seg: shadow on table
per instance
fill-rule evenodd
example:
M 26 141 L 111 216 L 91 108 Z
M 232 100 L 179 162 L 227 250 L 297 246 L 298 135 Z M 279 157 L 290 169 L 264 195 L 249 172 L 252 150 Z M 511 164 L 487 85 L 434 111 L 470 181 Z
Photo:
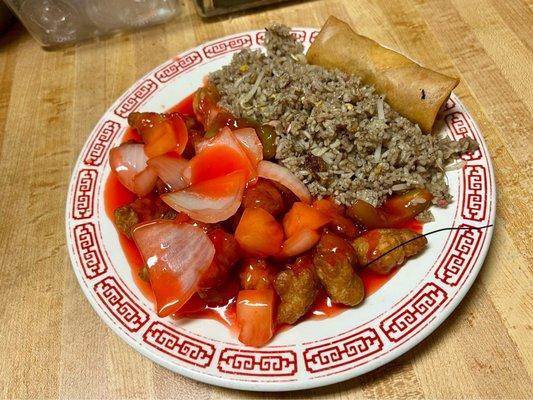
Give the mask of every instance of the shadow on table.
M 0 52 L 5 52 L 10 50 L 21 42 L 24 37 L 29 36 L 29 34 L 22 24 L 18 21 L 14 21 L 8 29 L 0 35 Z
M 199 16 L 204 23 L 220 22 L 222 20 L 235 18 L 248 15 L 260 14 L 265 12 L 276 11 L 280 9 L 304 3 L 313 3 L 321 0 L 286 0 L 281 2 L 271 4 L 238 11 L 231 12 L 226 14 L 215 15 L 208 17 L 203 17 Z

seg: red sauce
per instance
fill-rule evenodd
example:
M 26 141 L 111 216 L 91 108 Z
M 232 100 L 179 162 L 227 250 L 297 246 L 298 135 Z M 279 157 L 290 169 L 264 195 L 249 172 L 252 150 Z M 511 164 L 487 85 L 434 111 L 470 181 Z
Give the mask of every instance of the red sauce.
M 231 299 L 226 305 L 214 307 L 210 306 L 196 294 L 195 294 L 179 312 L 173 316 L 177 318 L 205 318 L 218 321 L 229 328 L 237 335 L 238 329 L 236 322 L 236 310 L 235 299 Z M 129 239 L 124 234 L 119 234 L 119 238 L 122 249 L 130 265 L 134 281 L 145 297 L 155 305 L 155 299 L 150 284 L 140 278 L 139 273 L 144 265 L 142 258 L 133 240 Z M 137 197 L 123 186 L 117 179 L 115 174 L 110 174 L 105 186 L 104 196 L 105 208 L 108 217 L 113 221 L 113 212 L 117 208 L 133 202 Z M 321 320 L 337 315 L 350 307 L 333 303 L 323 291 L 317 299 L 312 309 L 301 319 Z M 397 273 L 397 269 L 392 270 L 389 274 L 381 275 L 374 272 L 367 268 L 358 272 L 363 281 L 365 289 L 365 297 L 372 295 Z M 191 95 L 175 106 L 171 108 L 166 112 L 178 112 L 188 115 L 193 115 Z M 135 130 L 128 129 L 123 138 L 123 142 L 130 140 L 141 141 L 141 138 Z M 406 223 L 401 226 L 422 233 L 422 225 L 414 220 Z M 289 329 L 290 325 L 278 327 L 278 331 Z M 235 281 L 239 278 L 235 275 L 228 279 Z M 369 248 L 376 248 L 372 244 Z
M 194 93 L 193 93 L 177 104 L 166 111 L 168 113 L 175 112 L 179 112 L 186 115 L 194 115 L 193 108 L 193 101 Z

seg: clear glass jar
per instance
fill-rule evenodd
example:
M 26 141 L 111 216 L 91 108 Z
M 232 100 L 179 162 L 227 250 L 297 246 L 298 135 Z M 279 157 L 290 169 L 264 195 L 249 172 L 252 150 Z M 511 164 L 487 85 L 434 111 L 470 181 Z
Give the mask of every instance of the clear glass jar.
M 137 29 L 167 21 L 177 15 L 180 7 L 179 0 L 4 0 L 36 40 L 44 47 L 53 47 L 76 42 L 94 37 L 116 33 L 121 31 Z

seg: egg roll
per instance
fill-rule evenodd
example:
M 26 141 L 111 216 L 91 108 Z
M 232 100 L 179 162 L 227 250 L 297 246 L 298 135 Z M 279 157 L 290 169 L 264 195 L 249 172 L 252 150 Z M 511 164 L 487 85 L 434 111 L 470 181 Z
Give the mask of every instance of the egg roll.
M 373 85 L 378 93 L 385 96 L 385 100 L 392 108 L 411 121 L 418 124 L 422 131 L 426 133 L 431 133 L 438 111 L 448 98 L 460 80 L 423 67 L 403 55 L 382 46 L 373 40 L 357 33 L 346 23 L 334 17 L 330 16 L 324 25 L 307 52 L 306 56 L 309 63 L 322 66 L 328 69 L 336 68 L 348 73 L 360 76 L 364 84 Z

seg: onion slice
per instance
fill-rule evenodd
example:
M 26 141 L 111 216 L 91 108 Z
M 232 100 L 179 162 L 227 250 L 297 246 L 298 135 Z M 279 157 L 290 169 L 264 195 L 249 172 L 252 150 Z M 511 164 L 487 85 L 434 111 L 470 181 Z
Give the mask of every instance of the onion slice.
M 133 179 L 134 185 L 133 184 L 134 192 L 140 197 L 148 195 L 152 191 L 156 184 L 158 176 L 152 168 L 148 167 L 142 171 L 136 175 L 135 175 Z
M 293 174 L 286 168 L 278 164 L 265 160 L 261 160 L 258 165 L 258 176 L 267 179 L 277 182 L 289 189 L 302 201 L 307 203 L 311 203 L 311 195 L 307 187 Z
M 242 146 L 244 150 L 248 156 L 253 165 L 256 166 L 263 158 L 263 146 L 256 133 L 255 129 L 251 128 L 243 128 L 233 131 L 233 133 Z
M 242 161 L 243 167 L 246 171 L 248 181 L 254 183 L 257 179 L 256 164 L 251 162 L 250 158 L 245 150 L 245 148 L 237 138 L 230 128 L 224 127 L 217 133 L 215 137 L 209 139 L 205 139 L 198 142 L 195 147 L 196 153 L 197 155 L 209 148 L 220 147 L 226 147 L 236 152 Z
M 127 189 L 141 196 L 147 194 L 151 189 L 146 193 L 146 183 L 150 182 L 149 178 L 153 178 L 153 174 L 147 173 L 136 180 L 136 176 L 146 169 L 148 159 L 144 151 L 144 145 L 140 143 L 125 143 L 110 150 L 110 165 L 112 169 L 116 173 L 119 180 Z
M 245 172 L 240 169 L 227 175 L 212 179 L 200 182 L 180 191 L 163 194 L 160 198 L 171 207 L 177 211 L 186 213 L 189 217 L 202 222 L 209 223 L 215 223 L 225 220 L 234 215 L 240 206 L 245 186 Z
M 136 226 L 133 231 L 133 238 L 147 266 L 151 285 L 156 299 L 158 316 L 164 317 L 177 312 L 190 298 L 198 290 L 198 282 L 213 260 L 215 252 L 214 245 L 202 229 L 189 224 L 163 220 L 155 220 Z
M 321 236 L 317 231 L 310 229 L 304 229 L 297 232 L 285 240 L 282 246 L 280 257 L 291 257 L 299 255 L 310 249 L 316 245 L 319 241 Z
M 182 158 L 178 158 L 167 155 L 163 155 L 149 159 L 147 163 L 156 173 L 162 181 L 170 187 L 172 191 L 182 190 L 190 185 L 190 175 L 189 162 Z

